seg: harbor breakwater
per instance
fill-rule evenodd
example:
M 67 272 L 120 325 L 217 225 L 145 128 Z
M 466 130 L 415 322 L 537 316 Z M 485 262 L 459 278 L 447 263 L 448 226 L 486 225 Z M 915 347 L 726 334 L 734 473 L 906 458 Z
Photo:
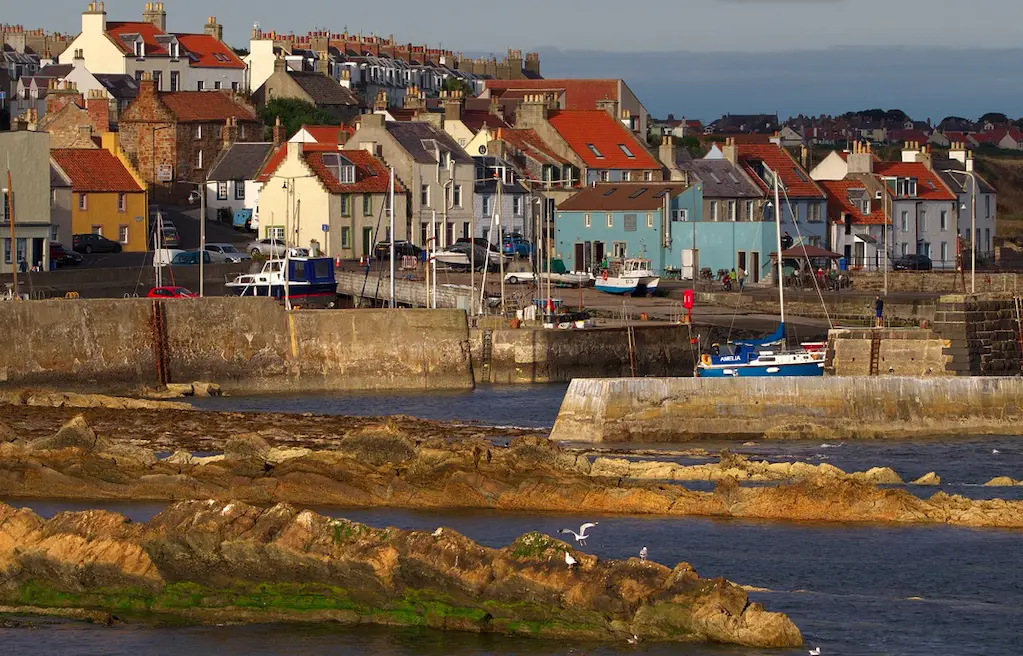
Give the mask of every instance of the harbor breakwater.
M 716 379 L 693 378 L 589 379 L 572 380 L 550 437 L 555 440 L 601 442 L 678 442 L 704 438 L 761 439 L 882 438 L 976 434 L 1015 434 L 1023 415 L 1023 379 L 1012 377 L 957 377 L 909 378 L 889 376 L 764 379 L 752 378 Z

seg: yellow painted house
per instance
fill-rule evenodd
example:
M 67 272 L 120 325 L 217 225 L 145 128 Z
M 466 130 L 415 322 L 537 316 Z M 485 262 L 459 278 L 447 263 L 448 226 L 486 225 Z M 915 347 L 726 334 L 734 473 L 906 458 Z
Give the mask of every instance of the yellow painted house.
M 72 234 L 96 233 L 119 243 L 124 251 L 146 251 L 148 230 L 147 194 L 139 176 L 120 152 L 115 134 L 104 134 L 103 148 L 85 149 L 51 149 L 51 161 L 71 181 L 72 201 Z

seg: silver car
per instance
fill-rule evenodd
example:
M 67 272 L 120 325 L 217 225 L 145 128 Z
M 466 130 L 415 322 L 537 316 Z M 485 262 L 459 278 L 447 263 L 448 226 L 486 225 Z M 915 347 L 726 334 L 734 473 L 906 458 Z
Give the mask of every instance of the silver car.
M 308 250 L 303 248 L 287 247 L 285 243 L 279 240 L 267 238 L 250 242 L 246 247 L 246 251 L 250 253 L 253 257 L 260 255 L 267 257 L 284 257 L 286 249 L 290 251 L 290 255 L 295 256 L 308 256 Z
M 223 262 L 236 263 L 252 259 L 249 254 L 240 250 L 233 245 L 228 243 L 206 243 L 205 250 L 210 253 L 211 257 L 214 262 Z

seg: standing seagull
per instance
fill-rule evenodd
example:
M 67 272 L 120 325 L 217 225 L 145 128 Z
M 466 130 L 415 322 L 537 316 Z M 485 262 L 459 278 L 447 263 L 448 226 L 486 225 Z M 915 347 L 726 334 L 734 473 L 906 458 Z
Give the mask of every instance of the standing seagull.
M 648 550 L 646 546 L 643 546 L 640 551 L 639 554 L 642 561 L 646 561 L 647 559 L 648 554 Z
M 597 521 L 592 523 L 585 523 L 581 525 L 578 533 L 569 529 L 561 529 L 558 533 L 567 534 L 572 534 L 580 546 L 586 546 L 587 532 L 589 528 L 597 526 Z
M 566 551 L 565 554 L 565 561 L 569 569 L 571 570 L 573 566 L 577 564 L 577 560 Z
M 821 654 L 821 648 L 817 647 L 810 650 L 809 651 L 809 655 L 812 656 L 820 656 Z

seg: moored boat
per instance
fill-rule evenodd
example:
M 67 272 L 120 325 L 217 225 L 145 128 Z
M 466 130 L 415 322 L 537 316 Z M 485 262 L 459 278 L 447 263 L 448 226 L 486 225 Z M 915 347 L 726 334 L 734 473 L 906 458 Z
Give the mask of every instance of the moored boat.
M 612 261 L 601 272 L 595 283 L 596 290 L 608 293 L 622 295 L 646 294 L 651 297 L 655 292 L 659 283 L 659 278 L 650 268 L 650 261 L 642 258 L 627 258 L 620 261 Z
M 295 306 L 308 307 L 330 307 L 336 302 L 337 286 L 334 274 L 333 260 L 329 258 L 295 257 L 284 259 L 271 259 L 263 263 L 261 270 L 257 272 L 239 275 L 224 285 L 230 294 L 241 296 L 257 296 L 272 297 Z

